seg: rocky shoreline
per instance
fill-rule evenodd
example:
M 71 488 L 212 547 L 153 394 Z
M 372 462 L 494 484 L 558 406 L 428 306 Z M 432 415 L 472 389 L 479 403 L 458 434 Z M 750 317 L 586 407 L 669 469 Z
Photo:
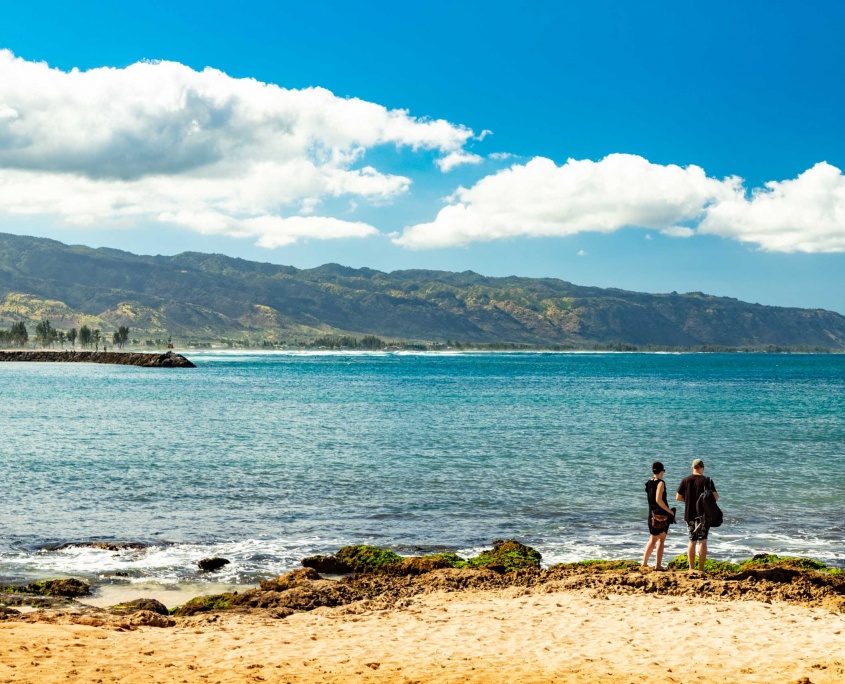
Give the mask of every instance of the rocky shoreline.
M 404 608 L 415 597 L 438 592 L 483 592 L 517 588 L 532 592 L 587 591 L 596 596 L 646 594 L 731 601 L 784 602 L 822 608 L 845 615 L 845 574 L 811 559 L 760 555 L 738 564 L 716 563 L 707 574 L 689 572 L 681 556 L 664 573 L 641 567 L 634 561 L 586 561 L 541 568 L 539 552 L 512 540 L 495 542 L 493 548 L 467 560 L 449 553 L 415 557 L 400 557 L 391 551 L 363 545 L 345 547 L 332 556 L 303 558 L 301 567 L 245 591 L 197 597 L 170 609 L 154 599 L 142 598 L 103 609 L 84 605 L 75 600 L 90 594 L 90 585 L 75 579 L 47 580 L 24 586 L 0 587 L 0 620 L 55 621 L 95 625 L 140 625 L 166 627 L 177 625 L 181 619 L 225 613 L 252 614 L 275 620 L 323 607 L 355 612 Z
M 0 351 L 0 362 L 55 362 L 78 363 L 92 363 L 134 366 L 152 368 L 195 368 L 195 364 L 185 357 L 171 351 L 163 353 L 85 351 L 22 350 L 18 351 Z

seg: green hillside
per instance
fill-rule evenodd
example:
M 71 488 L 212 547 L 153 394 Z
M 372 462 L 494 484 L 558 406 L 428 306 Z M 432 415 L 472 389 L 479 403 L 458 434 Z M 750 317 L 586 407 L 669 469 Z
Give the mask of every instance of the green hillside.
M 174 256 L 140 256 L 117 250 L 70 246 L 51 240 L 0 234 L 0 327 L 22 320 L 33 323 L 48 317 L 56 327 L 95 325 L 107 331 L 122 325 L 130 326 L 133 337 L 171 335 L 180 342 L 248 339 L 278 343 L 306 342 L 326 334 L 376 335 L 384 338 L 411 341 L 586 346 L 616 344 L 671 347 L 764 347 L 769 345 L 845 350 L 845 317 L 830 311 L 765 306 L 697 293 L 649 294 L 581 286 L 555 279 L 485 277 L 474 272 L 400 271 L 389 273 L 330 264 L 307 270 L 243 260 L 215 254 L 185 253 Z

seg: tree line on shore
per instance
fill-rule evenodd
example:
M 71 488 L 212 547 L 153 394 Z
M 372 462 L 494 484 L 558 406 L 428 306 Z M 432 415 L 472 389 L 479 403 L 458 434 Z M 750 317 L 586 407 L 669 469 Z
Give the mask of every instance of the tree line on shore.
M 367 335 L 360 338 L 347 335 L 323 335 L 315 338 L 298 340 L 238 339 L 221 338 L 215 341 L 182 342 L 189 348 L 201 349 L 219 346 L 249 349 L 315 349 L 377 351 L 384 350 L 431 351 L 587 351 L 648 352 L 771 353 L 836 353 L 830 349 L 807 345 L 797 346 L 767 345 L 734 347 L 717 345 L 679 346 L 651 345 L 637 345 L 628 343 L 556 344 L 550 345 L 504 342 L 488 342 L 484 343 L 453 340 L 438 342 L 421 342 L 401 340 L 386 341 L 374 335 Z M 0 347 L 24 348 L 31 344 L 49 348 L 59 345 L 63 350 L 68 346 L 75 351 L 77 344 L 84 349 L 92 347 L 98 352 L 101 344 L 105 347 L 109 340 L 102 330 L 85 325 L 65 331 L 56 329 L 47 318 L 35 325 L 32 339 L 24 321 L 13 323 L 9 329 L 0 329 Z M 150 348 L 172 347 L 172 338 L 149 340 L 129 339 L 130 328 L 121 325 L 110 337 L 111 344 L 119 349 L 130 343 L 135 346 L 143 345 Z
M 66 331 L 55 328 L 48 319 L 43 319 L 35 325 L 33 339 L 34 343 L 44 348 L 51 348 L 57 344 L 63 349 L 68 345 L 75 350 L 77 343 L 83 348 L 94 346 L 95 351 L 99 351 L 100 343 L 106 348 L 108 340 L 101 330 L 97 328 L 92 329 L 87 325 L 83 325 L 78 329 L 73 327 Z M 0 346 L 9 347 L 26 347 L 31 339 L 25 322 L 21 321 L 11 325 L 8 330 L 0 329 Z M 128 342 L 130 330 L 128 326 L 121 326 L 112 333 L 111 343 L 121 349 Z

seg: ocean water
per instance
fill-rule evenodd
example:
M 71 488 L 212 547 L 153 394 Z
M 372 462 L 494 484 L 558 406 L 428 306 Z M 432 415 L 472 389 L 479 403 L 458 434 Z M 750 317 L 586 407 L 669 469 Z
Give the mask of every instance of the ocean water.
M 188 353 L 198 369 L 185 371 L 79 364 L 0 364 L 0 582 L 69 574 L 104 583 L 116 572 L 137 583 L 254 582 L 297 566 L 304 555 L 332 552 L 349 543 L 372 543 L 408 554 L 442 548 L 470 554 L 498 538 L 516 538 L 540 549 L 545 563 L 592 558 L 638 558 L 647 538 L 644 484 L 654 459 L 664 461 L 670 498 L 694 457 L 703 457 L 720 493 L 726 524 L 711 533 L 711 556 L 727 560 L 762 552 L 808 555 L 845 567 L 845 355 L 506 353 L 407 354 L 403 353 L 202 353 Z M 100 540 L 144 542 L 148 548 L 115 552 L 57 545 Z M 195 561 L 209 555 L 223 555 L 233 563 L 211 577 L 198 574 Z M 686 549 L 683 523 L 672 528 L 666 545 L 669 557 Z

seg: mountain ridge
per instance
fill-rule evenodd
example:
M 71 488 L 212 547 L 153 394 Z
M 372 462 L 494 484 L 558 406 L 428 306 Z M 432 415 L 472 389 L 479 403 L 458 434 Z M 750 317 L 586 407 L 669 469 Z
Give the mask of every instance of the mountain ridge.
M 681 347 L 711 346 L 760 347 L 771 345 L 845 350 L 845 316 L 826 310 L 760 305 L 698 292 L 656 294 L 578 285 L 557 278 L 495 277 L 475 273 L 414 269 L 387 272 L 332 263 L 305 269 L 201 252 L 185 252 L 172 256 L 139 255 L 115 249 L 68 245 L 55 240 L 0 233 L 0 327 L 23 319 L 34 324 L 40 315 L 38 301 L 47 309 L 61 304 L 70 312 L 64 319 L 94 317 L 107 326 L 129 325 L 137 335 L 175 334 L 185 340 L 246 339 L 288 344 L 329 334 L 376 335 L 391 339 L 417 341 L 581 346 L 621 344 Z M 22 296 L 29 297 L 29 313 L 23 314 L 8 302 L 20 302 Z

